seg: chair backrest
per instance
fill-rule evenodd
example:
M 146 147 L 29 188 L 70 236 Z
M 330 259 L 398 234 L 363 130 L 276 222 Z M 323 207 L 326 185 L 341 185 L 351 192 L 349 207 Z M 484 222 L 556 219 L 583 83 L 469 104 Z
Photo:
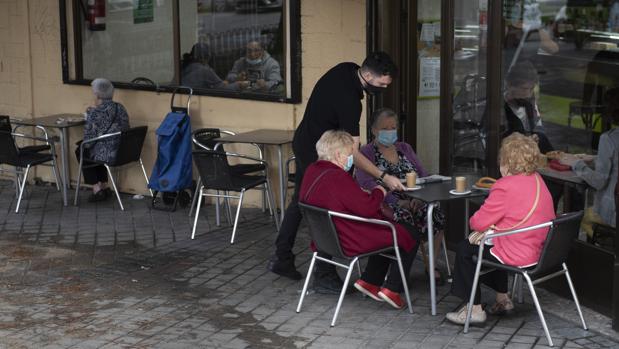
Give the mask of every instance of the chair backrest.
M 567 259 L 571 247 L 572 241 L 578 237 L 579 229 L 583 211 L 569 213 L 563 214 L 555 219 L 549 231 L 537 265 L 531 272 L 532 275 L 543 275 L 557 270 Z
M 19 162 L 19 151 L 15 143 L 14 137 L 12 135 L 10 120 L 8 116 L 2 115 L 0 118 L 0 149 L 3 149 L 0 152 L 0 164 L 6 164 L 16 166 Z
M 303 216 L 309 225 L 310 235 L 318 251 L 325 253 L 334 257 L 343 258 L 348 258 L 342 251 L 337 230 L 332 218 L 327 209 L 322 208 L 298 202 Z
M 227 159 L 226 153 L 222 151 L 206 150 L 198 150 L 193 152 L 193 159 L 200 176 L 202 182 L 205 188 L 217 190 L 233 190 L 235 186 L 233 184 L 232 177 Z
M 112 166 L 121 166 L 133 162 L 139 161 L 147 132 L 148 126 L 140 126 L 138 127 L 134 127 L 122 132 L 121 131 L 120 140 L 117 153 L 116 158 Z
M 216 128 L 203 128 L 197 130 L 193 132 L 193 136 L 194 142 L 196 142 L 210 150 L 213 150 L 217 142 L 213 140 L 221 136 L 220 129 Z M 204 149 L 196 145 L 196 150 L 201 150 Z M 223 151 L 223 147 L 218 149 Z

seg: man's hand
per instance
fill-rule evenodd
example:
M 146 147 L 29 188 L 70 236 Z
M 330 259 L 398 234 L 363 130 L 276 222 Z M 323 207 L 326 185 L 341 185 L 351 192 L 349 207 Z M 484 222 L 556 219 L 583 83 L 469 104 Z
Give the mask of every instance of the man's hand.
M 265 89 L 267 85 L 266 86 L 266 81 L 263 79 L 259 79 L 257 80 L 256 81 L 256 86 L 260 89 Z
M 385 175 L 385 176 L 382 180 L 385 185 L 391 190 L 395 190 L 400 191 L 405 190 L 405 188 L 401 182 L 397 177 L 390 175 Z

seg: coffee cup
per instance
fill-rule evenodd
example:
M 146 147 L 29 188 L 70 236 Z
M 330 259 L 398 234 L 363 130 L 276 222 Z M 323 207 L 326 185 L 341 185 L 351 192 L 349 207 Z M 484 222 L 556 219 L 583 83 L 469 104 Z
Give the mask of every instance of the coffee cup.
M 406 184 L 408 188 L 412 188 L 416 186 L 417 173 L 413 171 L 406 174 Z
M 455 191 L 461 193 L 466 191 L 466 187 L 467 185 L 466 181 L 466 177 L 462 176 L 457 176 L 459 177 L 455 177 Z

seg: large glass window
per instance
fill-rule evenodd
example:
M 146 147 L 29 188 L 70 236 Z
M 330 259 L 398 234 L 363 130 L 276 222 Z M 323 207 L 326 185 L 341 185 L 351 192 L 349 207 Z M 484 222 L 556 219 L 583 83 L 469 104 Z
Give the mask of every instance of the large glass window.
M 176 85 L 190 86 L 198 94 L 292 102 L 298 102 L 300 86 L 298 25 L 299 21 L 299 0 L 61 0 L 61 8 L 66 8 L 62 35 L 73 40 L 64 40 L 63 63 L 65 83 L 85 83 L 97 77 L 106 77 L 121 87 L 150 88 L 171 89 Z M 66 18 L 73 18 L 73 26 L 67 26 Z

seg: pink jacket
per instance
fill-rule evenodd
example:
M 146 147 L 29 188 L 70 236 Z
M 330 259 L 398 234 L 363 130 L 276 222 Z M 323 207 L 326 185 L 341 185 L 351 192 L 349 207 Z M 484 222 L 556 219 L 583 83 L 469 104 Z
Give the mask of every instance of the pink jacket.
M 546 222 L 555 218 L 552 198 L 544 182 L 539 174 L 529 175 L 522 174 L 503 177 L 494 184 L 487 199 L 481 207 L 470 219 L 470 228 L 476 231 L 484 231 L 494 225 L 499 229 L 508 229 L 519 223 L 529 212 L 533 206 L 536 195 L 536 181 L 535 177 L 539 177 L 540 187 L 540 196 L 536 209 L 527 221 L 514 229 L 522 228 Z M 495 238 L 490 252 L 504 264 L 523 267 L 537 264 L 549 228 L 543 228 L 508 236 Z

